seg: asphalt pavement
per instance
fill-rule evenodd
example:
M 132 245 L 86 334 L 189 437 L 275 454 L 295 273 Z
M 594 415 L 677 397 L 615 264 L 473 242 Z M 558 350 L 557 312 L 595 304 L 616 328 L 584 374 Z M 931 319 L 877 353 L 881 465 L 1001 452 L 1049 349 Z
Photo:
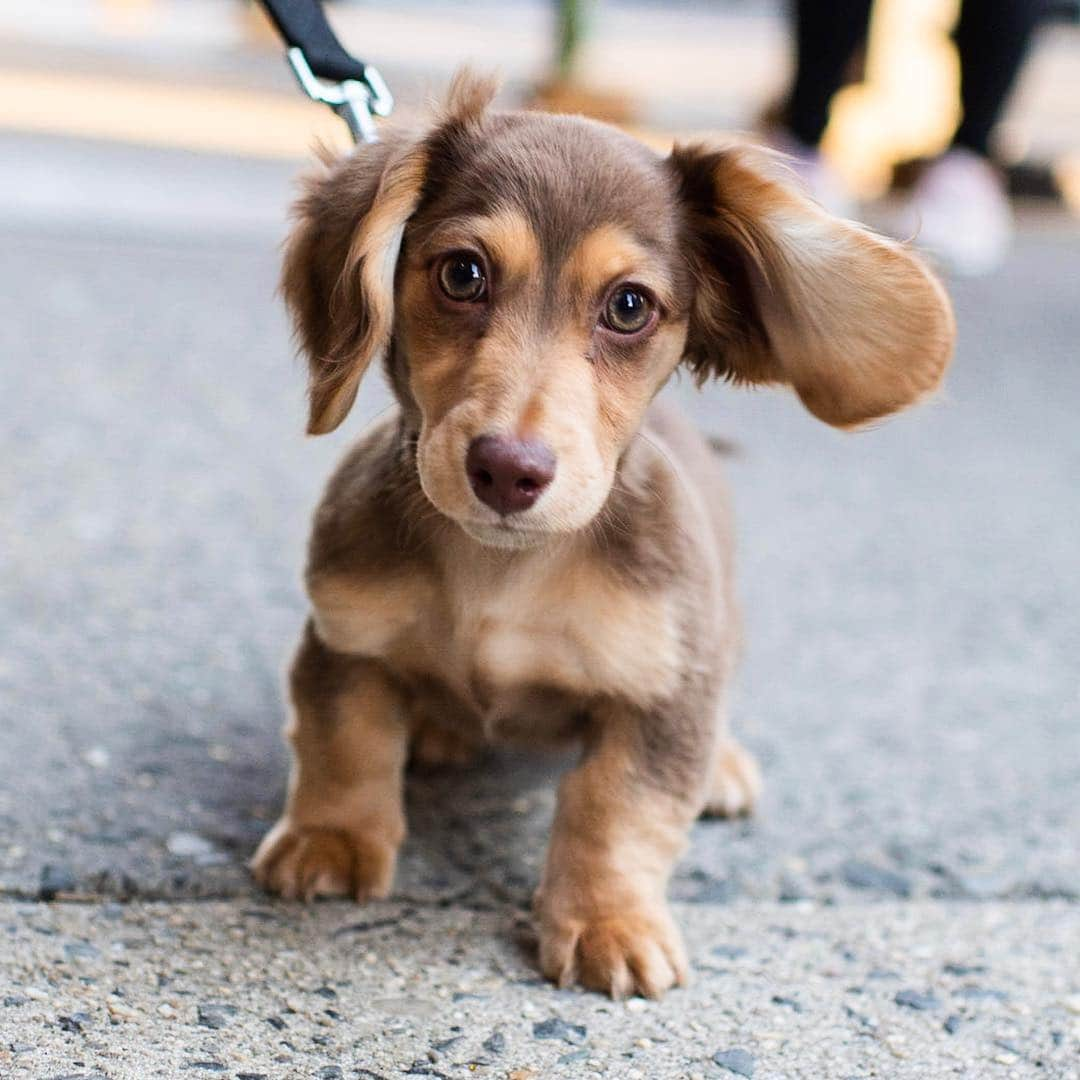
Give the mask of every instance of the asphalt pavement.
M 748 644 L 732 722 L 763 763 L 767 793 L 754 820 L 700 824 L 672 885 L 697 964 L 694 989 L 634 1008 L 540 985 L 531 964 L 524 909 L 538 873 L 560 760 L 498 753 L 480 768 L 411 780 L 411 825 L 396 900 L 366 911 L 326 904 L 311 913 L 258 896 L 244 864 L 283 799 L 281 671 L 305 613 L 299 578 L 308 515 L 334 459 L 389 399 L 372 378 L 345 430 L 320 441 L 303 438 L 303 381 L 274 288 L 294 165 L 5 134 L 0 145 L 0 424 L 0 949 L 0 1076 L 200 1076 L 486 1075 L 731 1076 L 744 1050 L 757 1076 L 1080 1076 L 1080 556 L 1080 226 L 1059 213 L 1024 208 L 1016 254 L 994 277 L 952 284 L 960 327 L 959 354 L 943 395 L 927 407 L 855 436 L 816 424 L 786 393 L 673 386 L 703 427 L 731 442 Z M 234 1009 L 219 1026 L 199 1014 L 214 1002 Z M 503 1052 L 482 1047 L 499 1030 Z

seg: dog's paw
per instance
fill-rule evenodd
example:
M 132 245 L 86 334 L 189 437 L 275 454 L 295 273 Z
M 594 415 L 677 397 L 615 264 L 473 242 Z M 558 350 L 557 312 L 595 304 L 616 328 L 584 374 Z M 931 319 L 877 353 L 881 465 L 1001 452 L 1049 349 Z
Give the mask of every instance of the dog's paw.
M 731 817 L 747 815 L 753 811 L 762 789 L 762 780 L 759 767 L 753 756 L 734 740 L 727 738 L 717 751 L 710 790 L 703 813 L 708 816 Z
M 467 740 L 451 730 L 431 723 L 422 723 L 413 735 L 411 749 L 412 762 L 423 768 L 436 768 L 446 766 L 463 767 L 474 763 L 480 754 L 476 744 Z
M 351 897 L 360 902 L 375 898 L 385 898 L 391 890 L 396 862 L 397 846 L 385 841 L 340 829 L 298 826 L 283 817 L 263 840 L 251 862 L 251 868 L 258 883 L 265 889 L 286 899 L 310 901 L 318 897 Z
M 659 998 L 673 986 L 686 984 L 687 964 L 681 936 L 667 911 L 662 908 L 655 911 L 643 909 L 592 918 L 540 919 L 539 936 L 540 965 L 544 975 L 563 988 L 576 982 L 619 999 L 638 994 L 650 998 Z

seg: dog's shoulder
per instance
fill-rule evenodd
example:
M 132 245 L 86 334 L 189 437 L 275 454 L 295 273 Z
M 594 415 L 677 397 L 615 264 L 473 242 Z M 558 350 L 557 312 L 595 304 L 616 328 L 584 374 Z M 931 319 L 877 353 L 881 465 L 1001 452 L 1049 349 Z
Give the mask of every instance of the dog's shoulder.
M 393 408 L 368 429 L 345 454 L 330 478 L 314 517 L 305 578 L 317 631 L 327 644 L 342 651 L 378 654 L 387 642 L 399 637 L 433 601 L 435 576 L 429 545 L 417 522 L 426 513 L 398 408 Z
M 420 494 L 411 469 L 399 411 L 395 406 L 378 419 L 345 453 L 328 480 L 315 513 L 308 549 L 308 574 L 358 572 L 378 576 L 405 560 L 417 557 L 419 546 L 408 530 L 409 517 Z

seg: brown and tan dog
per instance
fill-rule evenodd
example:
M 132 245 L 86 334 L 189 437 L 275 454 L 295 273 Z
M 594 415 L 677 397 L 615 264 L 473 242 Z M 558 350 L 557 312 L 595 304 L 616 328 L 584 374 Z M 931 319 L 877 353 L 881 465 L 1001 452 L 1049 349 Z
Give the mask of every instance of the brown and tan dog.
M 330 481 L 315 520 L 306 576 L 313 609 L 291 672 L 295 760 L 286 809 L 253 859 L 258 881 L 286 897 L 387 896 L 405 831 L 402 789 L 407 758 L 459 761 L 488 739 L 579 740 L 584 754 L 561 784 L 551 844 L 536 900 L 541 968 L 562 985 L 575 979 L 613 994 L 660 994 L 686 977 L 685 953 L 664 897 L 670 873 L 698 814 L 747 812 L 760 788 L 756 764 L 726 733 L 723 701 L 739 639 L 731 576 L 731 526 L 722 477 L 705 442 L 678 418 L 649 404 L 678 366 L 739 382 L 789 384 L 816 417 L 850 427 L 908 406 L 937 387 L 951 354 L 954 322 L 941 286 L 910 252 L 826 213 L 765 172 L 746 149 L 685 147 L 663 158 L 614 129 L 576 118 L 489 110 L 490 85 L 460 77 L 444 114 L 422 134 L 399 133 L 334 163 L 308 183 L 285 259 L 284 291 L 310 364 L 310 432 L 325 433 L 341 424 L 369 364 L 382 361 L 399 405 L 349 452 Z

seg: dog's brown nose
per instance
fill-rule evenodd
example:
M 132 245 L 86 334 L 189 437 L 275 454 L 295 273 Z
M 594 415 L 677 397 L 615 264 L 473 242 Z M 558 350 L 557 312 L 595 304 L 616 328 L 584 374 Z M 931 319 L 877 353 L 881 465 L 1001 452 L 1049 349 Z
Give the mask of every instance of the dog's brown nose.
M 466 468 L 472 489 L 481 501 L 503 515 L 524 511 L 530 507 L 555 477 L 556 459 L 551 449 L 543 442 L 536 440 L 523 440 L 503 435 L 484 435 L 473 440 L 467 451 Z

